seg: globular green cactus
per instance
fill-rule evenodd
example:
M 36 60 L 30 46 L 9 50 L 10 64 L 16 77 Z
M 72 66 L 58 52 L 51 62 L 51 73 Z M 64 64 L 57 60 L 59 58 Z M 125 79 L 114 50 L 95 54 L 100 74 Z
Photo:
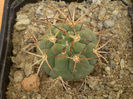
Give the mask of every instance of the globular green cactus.
M 96 46 L 97 40 L 95 34 L 86 26 L 82 24 L 78 24 L 74 26 L 64 23 L 58 23 L 55 25 L 50 26 L 48 30 L 39 42 L 37 43 L 39 47 L 39 49 L 37 49 L 37 54 L 41 54 L 43 51 L 44 57 L 41 59 L 46 62 L 42 62 L 45 72 L 53 78 L 60 76 L 65 80 L 69 80 L 67 81 L 74 80 L 80 80 L 81 78 L 85 78 L 88 74 L 92 73 L 92 72 L 97 61 L 96 56 L 93 52 L 93 48 Z

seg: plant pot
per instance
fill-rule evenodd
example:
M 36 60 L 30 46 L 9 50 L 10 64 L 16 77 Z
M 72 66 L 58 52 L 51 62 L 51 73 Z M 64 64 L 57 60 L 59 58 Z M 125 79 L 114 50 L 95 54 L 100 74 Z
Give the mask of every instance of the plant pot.
M 5 0 L 3 15 L 2 24 L 0 35 L 0 99 L 5 99 L 6 97 L 5 92 L 6 94 L 6 88 L 9 82 L 9 80 L 8 75 L 10 71 L 10 67 L 12 64 L 11 60 L 10 59 L 10 55 L 12 54 L 11 50 L 12 52 L 11 34 L 15 20 L 15 15 L 16 13 L 20 8 L 21 7 L 26 3 L 36 2 L 38 0 L 27 0 L 29 1 L 21 0 Z

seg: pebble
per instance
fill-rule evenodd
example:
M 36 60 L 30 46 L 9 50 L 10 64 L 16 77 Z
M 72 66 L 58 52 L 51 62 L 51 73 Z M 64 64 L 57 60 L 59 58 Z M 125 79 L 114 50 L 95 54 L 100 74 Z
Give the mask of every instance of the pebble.
M 15 25 L 15 29 L 19 31 L 25 30 L 28 25 L 30 24 L 30 20 L 27 15 L 23 14 L 22 15 L 18 15 L 16 21 L 17 21 Z
M 28 76 L 33 73 L 33 70 L 31 64 L 26 63 L 24 66 L 24 72 L 26 76 Z
M 62 8 L 66 6 L 66 3 L 64 1 L 60 1 L 58 5 L 58 6 Z
M 21 70 L 17 71 L 14 73 L 14 81 L 17 83 L 22 81 L 24 77 L 24 75 L 23 71 L 19 71 Z
M 120 72 L 119 77 L 122 78 L 124 77 L 122 76 L 126 73 L 122 70 L 120 70 Z
M 104 94 L 103 97 L 107 98 L 109 96 L 106 94 Z
M 72 99 L 72 95 L 70 95 L 66 94 L 65 97 L 65 99 Z
M 24 14 L 21 14 L 17 16 L 16 20 L 19 21 L 23 19 L 27 19 L 28 17 L 28 16 Z
M 80 95 L 79 94 L 78 99 L 87 99 L 87 97 L 85 96 Z M 68 98 L 67 98 L 65 99 L 70 99 Z
M 119 12 L 118 10 L 115 10 L 111 13 L 115 16 L 117 16 Z
M 101 9 L 100 9 L 98 17 L 99 20 L 103 20 L 105 16 L 106 12 L 106 10 L 107 9 L 103 8 Z
M 133 93 L 130 97 L 129 95 L 129 99 L 133 99 Z
M 92 0 L 87 0 L 88 4 L 91 4 L 92 2 Z
M 42 11 L 41 11 L 44 7 L 46 4 L 44 2 L 37 8 L 36 13 L 38 15 L 43 15 Z
M 87 96 L 88 99 L 94 99 L 94 96 Z
M 95 96 L 94 99 L 104 99 L 104 97 L 100 96 Z
M 104 23 L 104 27 L 106 28 L 110 28 L 114 26 L 115 24 L 114 20 L 108 19 L 110 20 L 105 20 Z
M 130 74 L 130 78 L 133 83 L 133 74 Z
M 23 94 L 22 99 L 27 99 L 27 96 Z
M 89 23 L 91 19 L 86 17 L 82 19 L 81 22 L 88 22 Z
M 89 10 L 87 9 L 86 9 L 84 5 L 78 5 L 77 8 L 84 12 L 87 12 Z
M 49 18 L 53 18 L 54 14 L 54 11 L 50 9 L 47 8 L 46 10 L 46 14 L 48 17 Z
M 109 76 L 111 74 L 110 70 L 111 71 L 110 67 L 105 67 L 105 71 L 106 71 Z
M 111 95 L 110 96 L 109 94 L 108 99 L 113 99 Z
M 42 99 L 42 96 L 41 95 L 37 93 L 33 93 L 32 98 L 33 99 Z
M 96 89 L 98 87 L 99 79 L 94 77 L 90 77 L 87 81 L 87 83 L 91 89 Z
M 133 41 L 129 41 L 128 44 L 128 45 L 131 49 L 133 47 L 132 42 Z
M 128 67 L 128 69 L 133 75 L 133 67 Z
M 101 22 L 97 24 L 97 26 L 98 30 L 102 30 L 103 26 L 103 24 Z
M 126 66 L 125 65 L 124 59 L 121 59 L 120 62 L 121 69 L 122 69 Z
M 113 86 L 116 82 L 117 81 L 111 81 L 110 84 L 111 85 Z
M 36 97 L 36 99 L 42 99 L 40 94 L 37 94 Z
M 103 0 L 92 0 L 92 4 L 101 4 L 101 1 Z

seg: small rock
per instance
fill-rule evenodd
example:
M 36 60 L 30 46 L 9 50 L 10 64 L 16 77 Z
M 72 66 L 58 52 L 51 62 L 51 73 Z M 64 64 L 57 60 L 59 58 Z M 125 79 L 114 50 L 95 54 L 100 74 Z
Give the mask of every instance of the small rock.
M 16 71 L 14 74 L 14 81 L 17 83 L 22 81 L 24 77 L 24 75 L 23 71 Z
M 120 62 L 121 69 L 122 69 L 126 66 L 125 65 L 124 59 L 121 59 Z
M 109 76 L 111 74 L 111 70 L 110 67 L 105 67 L 105 70 Z
M 130 78 L 133 83 L 133 74 L 130 74 Z
M 85 17 L 80 21 L 83 22 L 88 22 L 89 23 L 91 19 L 86 17 Z
M 120 12 L 117 16 L 118 19 L 122 17 L 121 13 Z
M 133 99 L 133 93 L 130 97 L 129 95 L 129 99 Z
M 109 96 L 106 94 L 104 94 L 103 97 L 107 98 Z
M 15 26 L 16 30 L 21 31 L 21 30 L 25 30 L 26 29 L 26 25 L 29 25 L 30 24 L 30 20 L 28 19 L 23 19 L 19 21 L 15 24 Z
M 92 0 L 92 4 L 101 4 L 101 0 Z
M 31 64 L 26 63 L 24 66 L 24 72 L 26 76 L 28 76 L 33 73 L 33 70 Z
M 132 42 L 133 41 L 129 41 L 128 44 L 128 45 L 131 49 L 133 47 Z
M 38 93 L 33 93 L 32 95 L 32 99 L 42 99 L 42 96 Z
M 86 83 L 88 84 L 91 89 L 94 89 L 98 87 L 99 79 L 95 77 L 90 77 L 88 78 Z
M 117 16 L 119 12 L 118 10 L 115 10 L 111 13 L 115 16 Z
M 133 75 L 133 67 L 128 67 L 128 69 Z
M 24 94 L 22 97 L 22 99 L 27 99 L 28 97 Z
M 103 8 L 101 9 L 100 9 L 98 17 L 99 20 L 103 20 L 105 16 L 106 12 L 106 10 L 107 9 Z
M 37 8 L 36 13 L 38 15 L 43 15 L 42 11 L 40 11 L 44 8 L 45 4 L 44 2 Z
M 84 5 L 78 5 L 77 8 L 84 12 L 87 12 L 89 10 L 87 9 L 86 9 Z
M 90 22 L 91 26 L 96 27 L 97 25 L 97 24 L 94 20 L 90 20 L 92 21 Z
M 90 17 L 92 17 L 93 13 L 90 12 L 88 15 Z
M 87 1 L 90 5 L 92 2 L 92 0 L 87 0 Z
M 80 99 L 87 99 L 87 97 L 86 96 L 82 96 L 82 98 Z
M 102 30 L 103 26 L 103 24 L 102 23 L 98 23 L 97 26 L 98 30 Z
M 105 41 L 109 39 L 108 38 L 104 36 L 100 38 Z
M 124 77 L 122 76 L 126 73 L 122 70 L 120 70 L 120 72 L 119 77 L 122 78 Z
M 65 99 L 72 99 L 72 95 L 70 95 L 66 94 L 65 97 Z
M 108 99 L 112 99 L 114 98 L 110 95 L 109 94 Z
M 80 95 L 79 94 L 78 99 L 87 99 L 87 97 L 85 96 Z M 67 98 L 65 99 L 70 99 L 68 98 Z
M 131 87 L 133 88 L 133 83 L 131 83 Z
M 16 21 L 17 21 L 15 25 L 15 29 L 19 31 L 24 30 L 25 30 L 28 25 L 30 24 L 30 20 L 27 15 L 21 14 L 23 15 L 18 15 Z
M 37 92 L 41 89 L 39 89 L 40 83 L 40 79 L 37 74 L 33 74 L 28 77 L 24 78 L 21 84 L 22 84 L 23 88 L 27 91 L 32 91 Z
M 87 96 L 88 99 L 94 99 L 94 96 Z
M 104 99 L 104 97 L 100 96 L 95 96 L 95 98 L 93 99 Z
M 48 18 L 53 18 L 54 14 L 54 11 L 50 9 L 47 8 L 46 10 L 46 14 Z
M 36 99 L 42 99 L 40 94 L 37 94 L 36 97 Z
M 60 1 L 58 5 L 60 5 L 58 6 L 62 8 L 66 6 L 66 3 L 64 1 Z
M 21 15 L 17 15 L 16 21 L 19 21 L 23 19 L 27 19 L 28 17 L 28 16 L 24 14 L 19 14 Z
M 111 85 L 113 86 L 116 82 L 117 81 L 111 81 L 110 84 Z
M 125 74 L 129 75 L 130 73 L 130 71 L 126 69 L 125 70 Z
M 110 20 L 105 20 L 104 22 L 104 26 L 105 28 L 109 28 L 113 27 L 115 23 L 114 24 L 114 20 L 108 19 Z

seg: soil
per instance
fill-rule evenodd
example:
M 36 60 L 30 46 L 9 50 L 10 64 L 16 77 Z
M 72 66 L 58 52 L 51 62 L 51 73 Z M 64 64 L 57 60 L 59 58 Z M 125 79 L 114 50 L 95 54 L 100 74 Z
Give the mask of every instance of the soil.
M 60 2 L 48 0 L 43 2 L 39 1 L 36 3 L 31 4 L 27 4 L 18 11 L 17 14 L 16 24 L 14 26 L 14 30 L 12 34 L 13 51 L 13 55 L 11 57 L 13 64 L 11 68 L 9 78 L 10 78 L 10 82 L 7 89 L 7 99 L 133 99 L 133 51 L 132 37 L 131 26 L 131 21 L 128 15 L 128 8 L 121 1 L 101 0 L 91 0 L 94 2 L 84 1 L 79 3 L 75 2 L 65 3 L 67 2 L 61 1 Z M 29 37 L 34 33 L 37 39 L 42 36 L 42 32 L 47 30 L 47 25 L 43 21 L 47 18 L 51 18 L 55 16 L 57 18 L 62 18 L 63 16 L 59 14 L 57 10 L 50 7 L 49 6 L 54 6 L 64 12 L 67 17 L 68 13 L 68 8 L 70 9 L 70 13 L 73 13 L 75 6 L 76 8 L 75 20 L 85 13 L 87 14 L 82 18 L 81 22 L 86 22 L 90 25 L 90 29 L 92 29 L 94 33 L 96 33 L 98 40 L 101 36 L 99 47 L 103 45 L 109 41 L 109 43 L 100 50 L 108 53 L 102 54 L 107 60 L 107 61 L 101 58 L 101 61 L 96 64 L 94 72 L 90 75 L 89 75 L 84 79 L 79 80 L 81 81 L 63 81 L 61 77 L 54 79 L 45 74 L 42 68 L 39 74 L 40 80 L 40 90 L 36 92 L 32 91 L 26 91 L 21 84 L 22 80 L 26 77 L 28 77 L 33 74 L 37 72 L 38 64 L 31 66 L 33 63 L 37 61 L 37 58 L 22 51 L 33 45 L 33 41 Z M 55 24 L 57 21 L 50 20 Z M 33 53 L 35 50 L 33 47 Z

